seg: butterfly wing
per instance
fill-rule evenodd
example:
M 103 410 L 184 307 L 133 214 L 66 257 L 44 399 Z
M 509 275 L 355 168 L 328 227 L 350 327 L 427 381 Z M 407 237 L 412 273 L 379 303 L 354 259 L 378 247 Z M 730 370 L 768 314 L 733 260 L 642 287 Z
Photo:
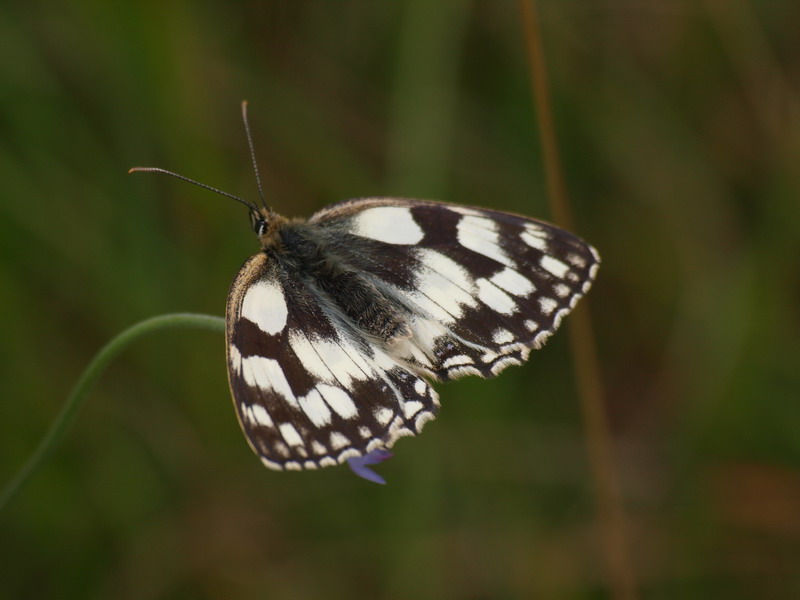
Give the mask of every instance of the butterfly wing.
M 274 469 L 307 469 L 333 465 L 378 448 L 388 448 L 401 436 L 418 434 L 424 423 L 434 417 L 438 409 L 438 396 L 421 377 L 402 366 L 374 343 L 358 334 L 341 314 L 320 305 L 320 300 L 296 274 L 265 252 L 259 252 L 245 263 L 232 284 L 226 312 L 226 333 L 229 382 L 238 419 L 249 443 L 265 465 Z
M 321 237 L 338 257 L 360 271 L 374 286 L 406 308 L 413 336 L 396 344 L 396 357 L 413 370 L 443 380 L 471 374 L 490 378 L 508 366 L 526 361 L 530 350 L 541 346 L 590 287 L 600 264 L 596 250 L 575 236 L 548 223 L 505 212 L 424 201 L 388 198 L 350 200 L 317 212 L 308 222 L 319 227 Z

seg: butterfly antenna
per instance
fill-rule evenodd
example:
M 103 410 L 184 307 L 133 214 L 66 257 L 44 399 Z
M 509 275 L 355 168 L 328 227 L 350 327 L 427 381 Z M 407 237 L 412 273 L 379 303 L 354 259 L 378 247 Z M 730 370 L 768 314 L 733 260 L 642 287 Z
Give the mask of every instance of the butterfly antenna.
M 243 199 L 239 197 L 206 184 L 204 184 L 189 178 L 167 170 L 155 167 L 136 167 L 129 169 L 128 173 L 143 172 L 152 172 L 165 174 L 187 182 L 199 187 L 203 188 L 234 200 L 246 206 L 252 210 L 258 210 L 255 206 Z
M 243 100 L 241 105 L 242 109 L 242 116 L 253 167 L 257 184 L 259 194 L 262 204 L 266 210 L 271 211 L 271 209 L 266 204 L 255 154 L 254 146 L 251 133 L 248 119 L 247 108 L 248 104 L 247 100 Z

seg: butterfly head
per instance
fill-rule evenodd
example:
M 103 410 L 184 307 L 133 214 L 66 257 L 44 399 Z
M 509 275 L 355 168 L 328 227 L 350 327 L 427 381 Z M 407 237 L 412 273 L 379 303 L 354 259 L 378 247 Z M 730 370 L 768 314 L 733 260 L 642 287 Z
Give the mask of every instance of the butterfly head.
M 259 237 L 263 236 L 267 232 L 269 225 L 269 214 L 264 209 L 254 208 L 250 208 L 249 214 L 251 226 L 255 234 Z
M 287 221 L 285 218 L 279 215 L 269 208 L 251 206 L 249 214 L 252 230 L 258 238 L 263 250 L 275 245 L 277 241 L 277 231 L 281 224 Z

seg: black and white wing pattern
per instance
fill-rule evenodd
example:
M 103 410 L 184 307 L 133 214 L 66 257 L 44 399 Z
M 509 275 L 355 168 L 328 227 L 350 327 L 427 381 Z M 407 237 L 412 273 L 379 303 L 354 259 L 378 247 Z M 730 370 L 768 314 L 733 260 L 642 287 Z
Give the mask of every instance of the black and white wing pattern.
M 397 361 L 375 343 L 357 334 L 336 309 L 321 306 L 319 297 L 310 289 L 299 273 L 285 268 L 281 261 L 261 251 L 244 264 L 231 288 L 227 310 L 227 354 L 229 381 L 238 418 L 248 442 L 266 466 L 275 469 L 311 469 L 338 464 L 376 449 L 389 447 L 400 437 L 419 433 L 424 423 L 433 418 L 438 410 L 438 395 L 422 378 Z
M 321 229 L 323 240 L 354 265 L 382 292 L 407 309 L 411 336 L 395 345 L 395 358 L 433 379 L 447 380 L 466 375 L 495 376 L 507 366 L 525 362 L 531 349 L 540 348 L 591 286 L 599 266 L 599 256 L 595 249 L 575 236 L 549 223 L 505 212 L 434 202 L 387 198 L 346 201 L 318 212 L 308 221 Z
M 509 365 L 525 362 L 531 349 L 540 347 L 590 287 L 599 265 L 599 254 L 582 240 L 552 225 L 511 213 L 417 200 L 378 198 L 347 201 L 319 211 L 305 223 L 289 221 L 265 209 L 250 214 L 263 249 L 244 264 L 231 287 L 226 316 L 228 373 L 236 411 L 247 440 L 266 466 L 277 469 L 307 469 L 332 465 L 391 446 L 403 435 L 416 435 L 438 412 L 438 397 L 426 380 L 449 380 L 469 374 L 492 378 Z

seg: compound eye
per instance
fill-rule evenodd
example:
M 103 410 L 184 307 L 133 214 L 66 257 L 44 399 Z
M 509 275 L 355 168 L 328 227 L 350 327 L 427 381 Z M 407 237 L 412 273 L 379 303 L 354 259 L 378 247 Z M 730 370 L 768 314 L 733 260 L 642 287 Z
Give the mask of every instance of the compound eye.
M 257 236 L 261 236 L 265 234 L 267 230 L 267 222 L 262 219 L 260 219 L 254 222 L 254 230 Z

